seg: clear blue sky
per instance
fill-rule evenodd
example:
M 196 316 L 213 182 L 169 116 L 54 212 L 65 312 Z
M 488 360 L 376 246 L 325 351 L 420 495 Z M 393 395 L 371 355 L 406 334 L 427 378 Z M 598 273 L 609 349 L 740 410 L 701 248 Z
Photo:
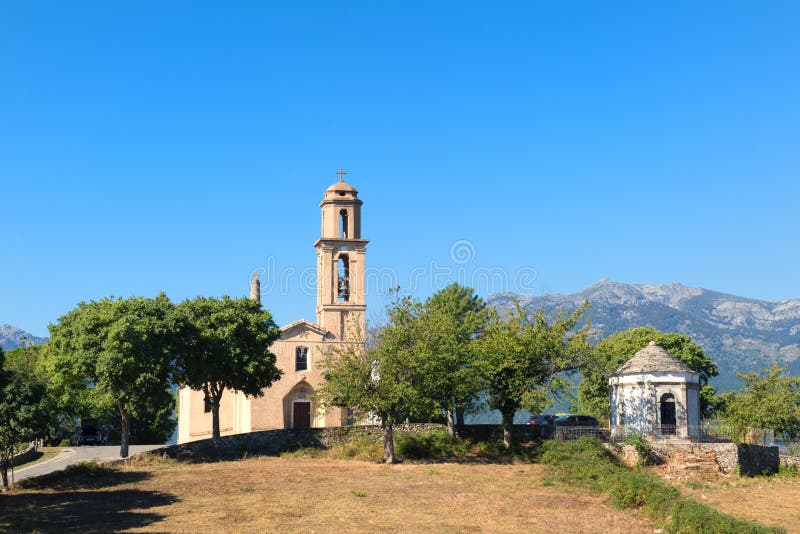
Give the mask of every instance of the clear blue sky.
M 39 335 L 79 301 L 111 295 L 154 295 L 163 290 L 176 301 L 195 295 L 247 294 L 249 272 L 270 265 L 289 280 L 285 289 L 267 287 L 264 301 L 281 325 L 314 314 L 314 297 L 299 276 L 314 265 L 313 243 L 319 232 L 318 201 L 342 164 L 364 201 L 364 235 L 369 238 L 368 265 L 393 270 L 402 286 L 415 279 L 420 297 L 451 275 L 473 280 L 479 268 L 504 272 L 507 280 L 482 284 L 481 291 L 572 292 L 606 277 L 631 283 L 681 283 L 775 301 L 800 296 L 800 37 L 800 2 L 783 2 L 535 2 L 46 2 L 7 0 L 0 4 L 0 193 L 1 197 L 0 320 Z M 374 311 L 384 300 L 375 283 L 367 301 Z M 451 248 L 461 240 L 466 256 L 451 259 Z

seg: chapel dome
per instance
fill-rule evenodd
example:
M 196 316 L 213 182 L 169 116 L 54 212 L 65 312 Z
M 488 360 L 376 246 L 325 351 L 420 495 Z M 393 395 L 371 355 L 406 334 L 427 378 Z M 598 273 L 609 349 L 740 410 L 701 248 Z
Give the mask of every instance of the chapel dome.
M 629 375 L 651 373 L 685 373 L 698 374 L 682 362 L 676 358 L 663 348 L 659 346 L 652 340 L 646 347 L 636 352 L 634 356 L 622 365 L 615 371 L 614 375 Z

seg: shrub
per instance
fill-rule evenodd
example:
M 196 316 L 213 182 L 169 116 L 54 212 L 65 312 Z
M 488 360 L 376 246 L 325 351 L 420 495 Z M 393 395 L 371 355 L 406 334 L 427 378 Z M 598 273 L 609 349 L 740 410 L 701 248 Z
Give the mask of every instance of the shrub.
M 363 437 L 343 442 L 335 445 L 323 453 L 324 457 L 336 459 L 347 459 L 377 462 L 382 461 L 383 457 L 382 445 L 369 438 Z
M 464 440 L 457 437 L 452 440 L 445 431 L 433 430 L 425 433 L 402 433 L 397 435 L 395 445 L 398 456 L 405 459 L 427 459 L 463 456 L 467 454 L 471 444 L 468 440 Z
M 633 433 L 626 439 L 626 443 L 633 446 L 637 452 L 638 456 L 638 465 L 642 466 L 658 464 L 657 458 L 650 442 L 639 433 Z
M 497 440 L 495 441 L 479 442 L 474 445 L 473 449 L 476 456 L 482 458 L 494 460 L 508 460 L 510 453 L 501 440 Z

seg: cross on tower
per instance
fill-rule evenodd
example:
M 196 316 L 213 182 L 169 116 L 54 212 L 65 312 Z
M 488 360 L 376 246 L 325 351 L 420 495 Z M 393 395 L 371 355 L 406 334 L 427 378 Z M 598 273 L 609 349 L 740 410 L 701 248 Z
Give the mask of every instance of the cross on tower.
M 338 175 L 339 175 L 340 181 L 343 181 L 343 175 L 350 174 L 347 172 L 343 171 L 342 167 L 340 165 L 340 170 L 335 173 Z

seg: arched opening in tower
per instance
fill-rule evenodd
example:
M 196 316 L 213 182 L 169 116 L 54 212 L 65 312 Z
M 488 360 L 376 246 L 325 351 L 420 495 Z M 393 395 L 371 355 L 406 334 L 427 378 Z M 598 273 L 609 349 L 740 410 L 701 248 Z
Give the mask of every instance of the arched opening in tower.
M 345 253 L 339 256 L 337 275 L 338 273 L 338 281 L 337 285 L 338 293 L 338 301 L 343 302 L 349 301 L 350 292 L 349 279 L 349 258 Z
M 346 209 L 342 209 L 340 212 L 340 228 L 339 237 L 343 239 L 348 239 L 348 214 Z

